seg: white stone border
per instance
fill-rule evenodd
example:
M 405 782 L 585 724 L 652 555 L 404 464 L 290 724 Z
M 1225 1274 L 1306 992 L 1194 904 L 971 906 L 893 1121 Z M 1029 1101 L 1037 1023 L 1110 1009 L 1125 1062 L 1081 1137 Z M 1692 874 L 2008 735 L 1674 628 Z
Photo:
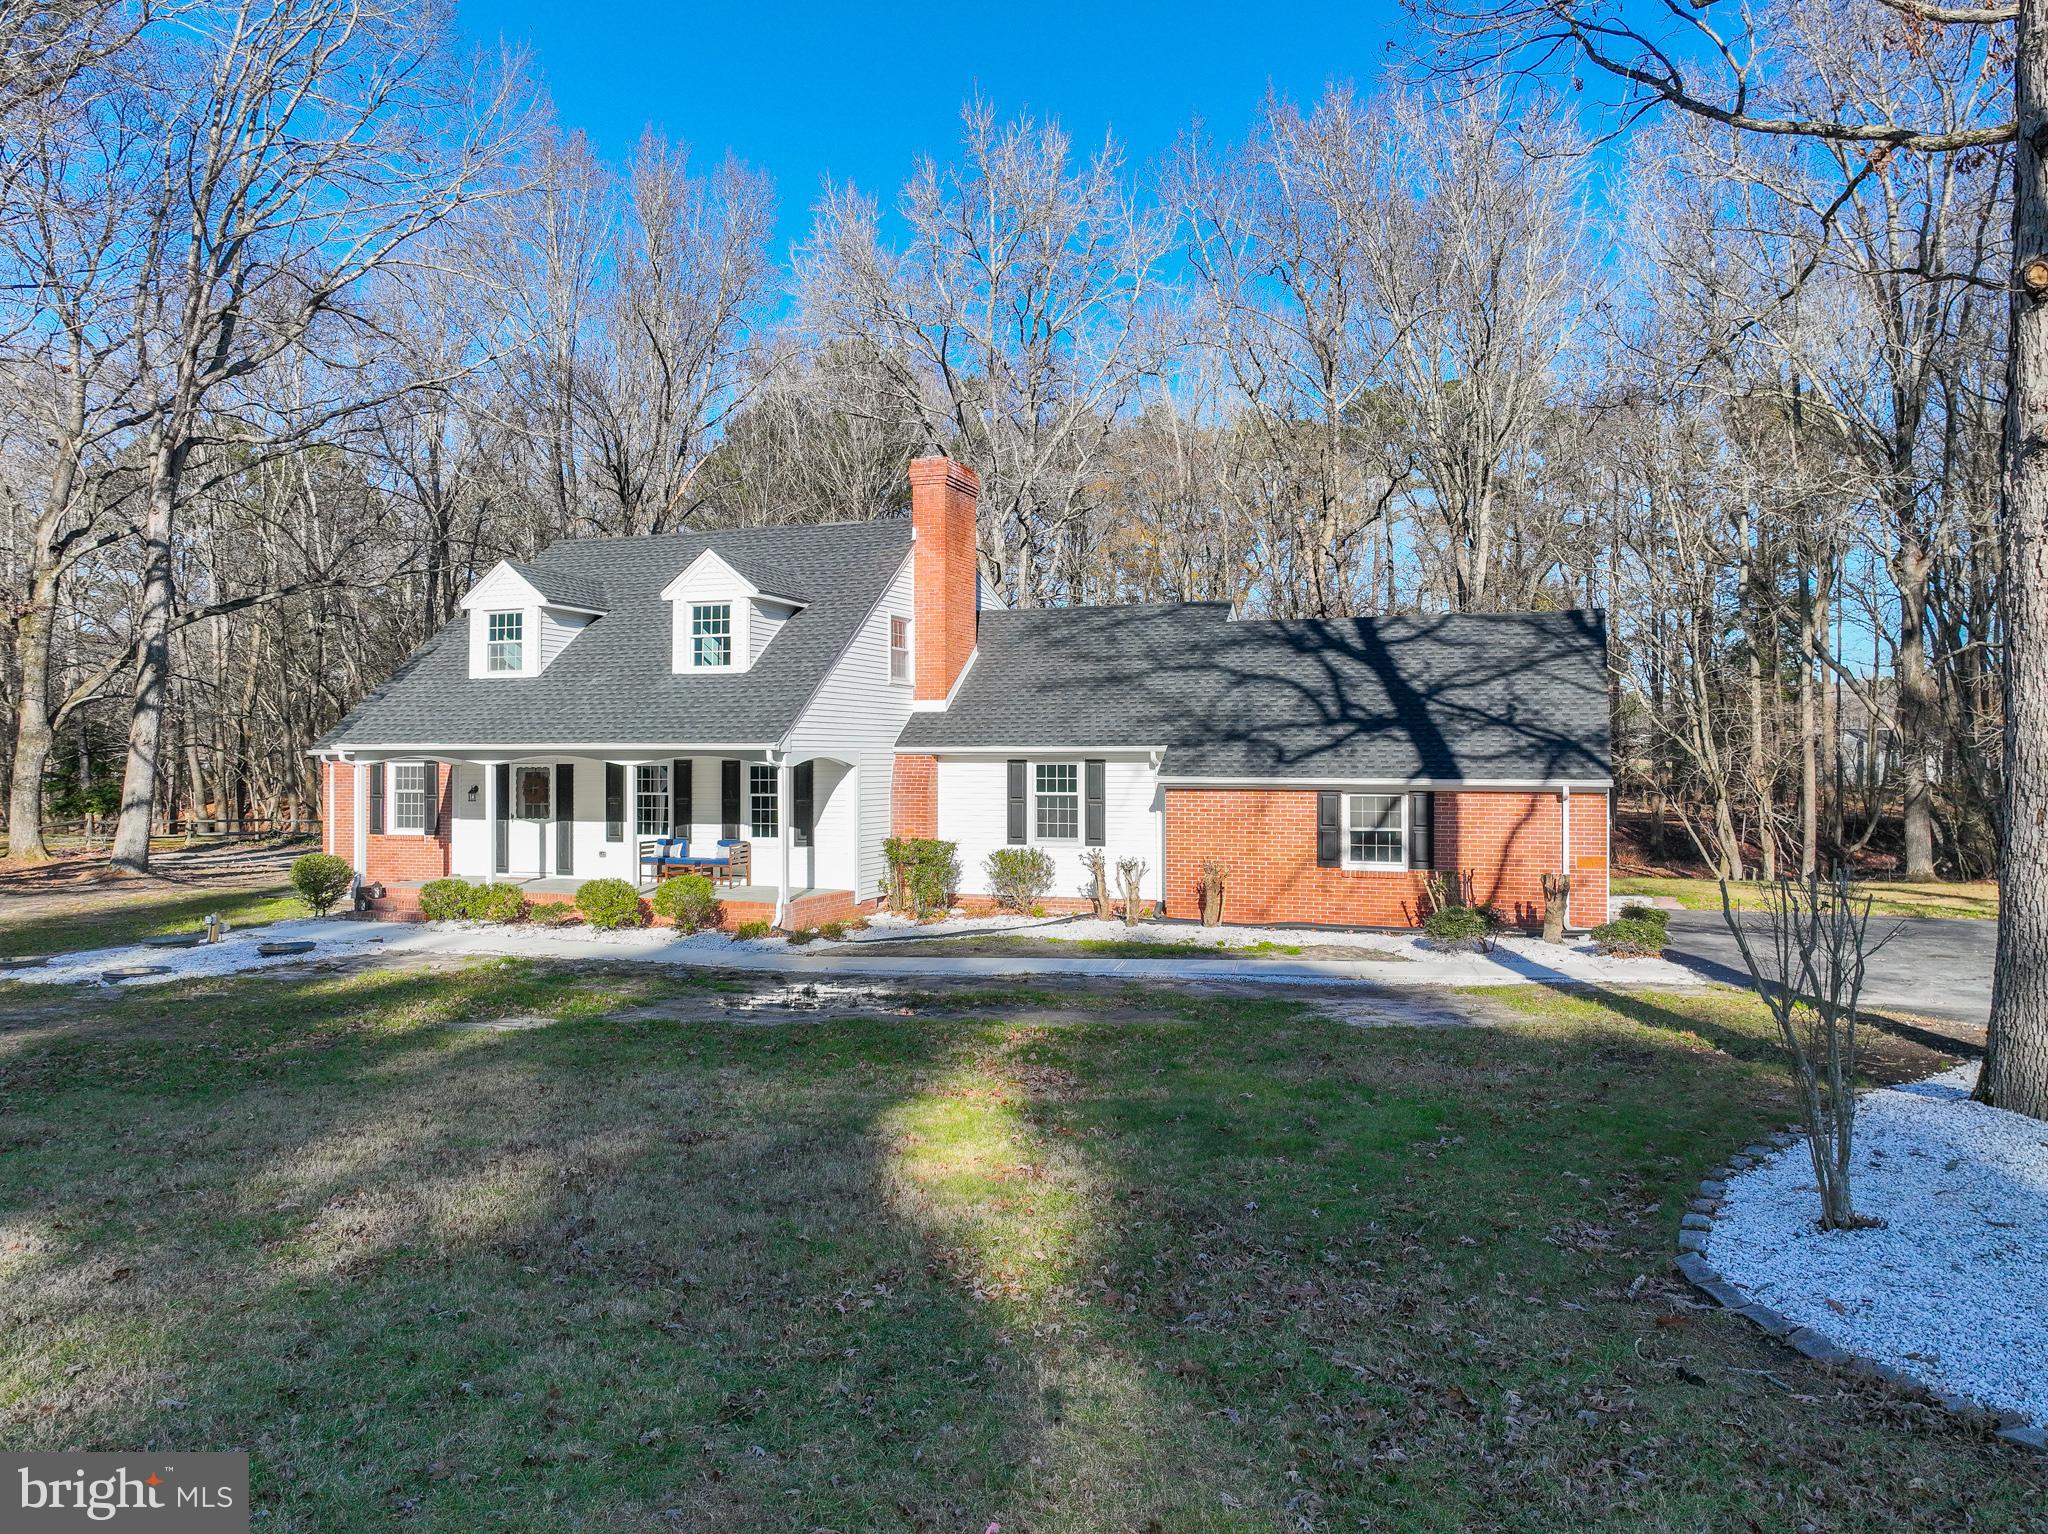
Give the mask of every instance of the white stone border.
M 1992 1406 L 1967 1395 L 1927 1384 L 1898 1367 L 1852 1353 L 1830 1339 L 1764 1305 L 1717 1271 L 1706 1258 L 1708 1238 L 1724 1201 L 1728 1180 L 1806 1138 L 1803 1131 L 1794 1125 L 1765 1141 L 1750 1144 L 1702 1180 L 1681 1219 L 1674 1267 L 1681 1276 L 1718 1305 L 1747 1320 L 1816 1363 L 1880 1382 L 1973 1422 L 1990 1427 L 2000 1440 L 2048 1454 L 2048 1430 L 2022 1414 Z

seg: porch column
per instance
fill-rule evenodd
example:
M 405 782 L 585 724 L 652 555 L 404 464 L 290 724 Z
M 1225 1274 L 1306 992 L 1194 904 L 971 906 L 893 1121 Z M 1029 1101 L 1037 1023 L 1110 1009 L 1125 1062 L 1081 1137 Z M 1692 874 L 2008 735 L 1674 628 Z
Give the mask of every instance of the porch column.
M 359 757 L 352 761 L 352 838 L 351 859 L 357 874 L 359 884 L 368 883 L 367 852 L 367 763 Z
M 789 914 L 790 895 L 792 792 L 792 770 L 786 758 L 776 766 L 778 847 L 778 895 L 774 921 L 778 928 L 785 927 Z
M 487 885 L 495 883 L 497 854 L 496 849 L 497 821 L 498 815 L 496 762 L 484 761 L 476 764 L 482 769 L 484 797 L 484 830 L 485 864 L 484 881 Z

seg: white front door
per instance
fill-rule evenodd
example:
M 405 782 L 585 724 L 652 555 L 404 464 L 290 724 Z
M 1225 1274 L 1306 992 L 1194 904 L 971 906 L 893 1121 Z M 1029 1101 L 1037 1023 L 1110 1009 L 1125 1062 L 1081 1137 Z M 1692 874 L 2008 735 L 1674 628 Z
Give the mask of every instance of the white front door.
M 547 855 L 553 812 L 553 767 L 544 765 L 536 766 L 520 765 L 512 769 L 512 810 L 507 853 L 508 872 L 517 876 L 545 876 L 548 870 Z

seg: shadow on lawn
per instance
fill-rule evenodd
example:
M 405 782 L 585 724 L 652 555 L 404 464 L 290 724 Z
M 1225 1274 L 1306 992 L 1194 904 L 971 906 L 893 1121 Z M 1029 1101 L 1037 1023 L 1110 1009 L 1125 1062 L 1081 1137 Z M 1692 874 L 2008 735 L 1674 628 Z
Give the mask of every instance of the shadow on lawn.
M 0 1077 L 24 1108 L 15 1154 L 0 1159 L 0 1204 L 35 1212 L 4 1223 L 17 1248 L 0 1263 L 0 1291 L 35 1343 L 0 1369 L 0 1423 L 22 1445 L 250 1447 L 257 1499 L 279 1530 L 352 1528 L 402 1515 L 429 1527 L 612 1525 L 881 1528 L 980 1527 L 1057 1485 L 1069 1500 L 1174 1509 L 1182 1459 L 1149 1455 L 1154 1381 L 1089 1353 L 1056 1368 L 1057 1338 L 1019 1339 L 1000 1301 L 971 1294 L 938 1256 L 946 1237 L 908 1197 L 896 1160 L 903 1108 L 959 1072 L 978 1031 L 884 1022 L 747 1027 L 608 1022 L 601 1014 L 674 990 L 674 977 L 636 974 L 576 985 L 539 981 L 510 964 L 448 992 L 448 977 L 379 973 L 115 998 L 111 1022 L 83 1022 Z M 549 1029 L 499 1033 L 448 1030 L 448 1020 L 534 1010 L 584 1015 Z M 1214 1497 L 1181 1528 L 1235 1526 Z M 1181 1450 L 1211 1430 L 1184 1411 L 1172 1417 Z
M 0 1293 L 32 1344 L 0 1368 L 0 1429 L 23 1446 L 249 1447 L 271 1529 L 345 1530 L 403 1517 L 423 1528 L 1175 1529 L 1734 1526 L 1779 1527 L 1813 1468 L 1760 1453 L 1808 1441 L 1788 1397 L 1729 1373 L 1709 1392 L 1675 1369 L 1770 1368 L 1831 1399 L 1835 1386 L 1742 1332 L 1659 1331 L 1667 1292 L 1631 1281 L 1663 1269 L 1684 1184 L 1767 1121 L 1750 1064 L 1699 1044 L 1696 1018 L 1631 1014 L 1657 1030 L 1343 1029 L 1279 1001 L 1169 999 L 1178 1020 L 1037 1026 L 982 1019 L 731 1025 L 609 1020 L 686 983 L 672 974 L 539 971 L 509 962 L 450 973 L 312 977 L 115 1000 L 114 1015 L 0 1074 L 17 1110 L 0 1182 L 0 1215 Z M 1945 1514 L 1988 1466 L 1957 1433 L 1883 1434 L 1856 1416 L 1823 1423 L 1829 1447 L 1922 1479 L 1912 1513 Z M 446 1021 L 537 1011 L 571 1020 L 527 1033 L 452 1032 Z

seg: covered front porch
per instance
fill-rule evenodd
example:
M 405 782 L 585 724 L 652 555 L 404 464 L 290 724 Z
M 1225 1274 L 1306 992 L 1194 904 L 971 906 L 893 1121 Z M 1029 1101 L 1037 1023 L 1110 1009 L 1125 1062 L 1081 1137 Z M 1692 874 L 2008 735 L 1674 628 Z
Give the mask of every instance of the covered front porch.
M 821 755 L 801 757 L 764 747 L 709 754 L 689 748 L 625 753 L 590 751 L 359 753 L 352 759 L 355 797 L 351 859 L 367 884 L 382 884 L 401 903 L 403 888 L 443 874 L 479 882 L 519 884 L 536 900 L 568 900 L 592 878 L 621 878 L 651 893 L 657 878 L 654 856 L 665 842 L 672 853 L 684 848 L 718 887 L 722 905 L 783 927 L 827 905 L 852 910 L 859 882 L 859 782 L 854 765 Z

